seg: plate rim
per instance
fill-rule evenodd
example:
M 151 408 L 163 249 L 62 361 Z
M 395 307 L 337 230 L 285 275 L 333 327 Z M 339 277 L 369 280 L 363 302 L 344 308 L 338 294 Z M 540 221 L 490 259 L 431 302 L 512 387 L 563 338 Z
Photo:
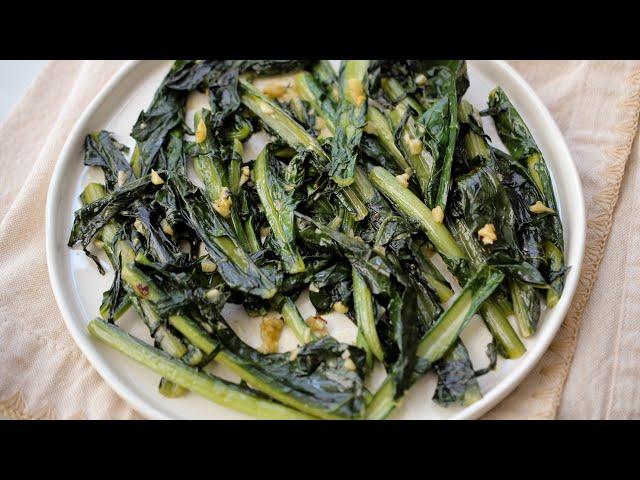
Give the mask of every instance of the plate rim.
M 149 404 L 137 393 L 125 385 L 107 362 L 100 355 L 95 343 L 86 330 L 75 324 L 62 284 L 60 266 L 56 254 L 56 244 L 54 234 L 55 198 L 63 183 L 65 167 L 71 160 L 71 152 L 84 137 L 87 123 L 106 99 L 125 77 L 145 60 L 128 60 L 106 84 L 85 109 L 72 128 L 59 155 L 48 187 L 45 212 L 45 232 L 47 265 L 49 280 L 66 327 L 77 345 L 95 370 L 119 396 L 143 416 L 152 419 L 169 419 L 173 418 Z M 576 217 L 576 249 L 578 262 L 572 268 L 560 300 L 554 308 L 552 324 L 543 337 L 536 340 L 536 344 L 510 373 L 493 387 L 477 402 L 452 415 L 449 419 L 476 419 L 494 407 L 518 386 L 538 363 L 557 334 L 558 330 L 564 321 L 578 285 L 583 262 L 586 239 L 586 215 L 582 184 L 574 161 L 563 135 L 546 106 L 525 79 L 504 60 L 484 60 L 497 68 L 532 100 L 530 105 L 545 124 L 554 140 L 555 147 L 568 162 L 565 167 L 573 178 L 572 183 L 579 198 L 571 205 L 572 217 Z M 554 175 L 554 184 L 559 183 Z

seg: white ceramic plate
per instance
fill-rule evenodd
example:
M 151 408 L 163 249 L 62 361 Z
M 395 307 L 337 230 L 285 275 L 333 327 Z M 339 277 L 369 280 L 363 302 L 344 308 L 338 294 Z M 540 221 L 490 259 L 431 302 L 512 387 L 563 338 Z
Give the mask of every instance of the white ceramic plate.
M 49 188 L 46 212 L 47 253 L 50 279 L 58 304 L 68 328 L 81 350 L 104 379 L 141 414 L 150 418 L 189 418 L 234 419 L 247 417 L 191 394 L 179 399 L 166 399 L 156 390 L 160 376 L 89 337 L 86 324 L 97 315 L 102 293 L 111 283 L 111 273 L 101 277 L 92 262 L 78 249 L 71 249 L 66 246 L 75 210 L 80 207 L 78 196 L 86 182 L 99 178 L 94 170 L 83 166 L 83 141 L 86 134 L 103 128 L 113 132 L 119 141 L 131 147 L 135 143 L 128 135 L 140 111 L 146 108 L 171 63 L 167 61 L 133 61 L 126 64 L 95 99 L 77 122 L 62 151 Z M 436 382 L 433 374 L 429 374 L 409 391 L 402 406 L 391 417 L 410 419 L 477 418 L 494 406 L 518 385 L 545 352 L 565 317 L 578 281 L 585 242 L 585 212 L 580 180 L 569 151 L 560 132 L 548 111 L 530 87 L 512 68 L 502 61 L 468 61 L 471 86 L 465 97 L 480 109 L 485 107 L 489 91 L 496 85 L 501 85 L 525 120 L 542 151 L 553 177 L 565 232 L 566 262 L 572 267 L 567 276 L 565 290 L 557 306 L 544 312 L 536 335 L 525 341 L 527 353 L 518 360 L 499 360 L 497 369 L 479 379 L 485 397 L 469 407 L 440 408 L 431 400 Z M 486 365 L 485 348 L 491 337 L 476 316 L 462 334 L 476 368 Z M 241 308 L 232 305 L 223 312 L 243 339 L 254 346 L 259 345 L 258 319 L 247 318 Z M 330 333 L 340 340 L 353 342 L 356 328 L 340 314 L 327 315 Z M 150 340 L 146 327 L 129 312 L 118 324 L 139 337 Z M 281 351 L 295 347 L 295 338 L 286 331 L 281 341 Z M 314 312 L 305 295 L 298 302 L 304 318 Z M 485 118 L 485 128 L 495 142 L 500 145 L 491 120 Z M 187 103 L 190 110 L 198 107 L 202 99 L 196 96 Z M 215 365 L 213 371 L 229 379 L 234 377 Z M 247 156 L 255 159 L 256 149 L 247 148 Z M 379 381 L 381 372 L 377 372 L 372 387 Z

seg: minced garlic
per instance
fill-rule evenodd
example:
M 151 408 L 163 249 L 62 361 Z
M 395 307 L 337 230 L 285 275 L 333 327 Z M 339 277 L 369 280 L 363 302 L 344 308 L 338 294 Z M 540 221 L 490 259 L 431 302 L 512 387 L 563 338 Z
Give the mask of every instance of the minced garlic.
M 206 292 L 205 296 L 207 300 L 213 303 L 217 302 L 220 298 L 222 294 L 220 290 L 216 288 L 212 288 Z
M 206 258 L 201 262 L 200 267 L 201 265 L 201 270 L 205 273 L 214 273 L 217 269 L 217 264 L 208 258 Z
M 356 371 L 357 368 L 355 364 L 351 358 L 349 358 L 344 361 L 344 368 L 348 370 L 355 371 Z
M 326 320 L 322 317 L 317 315 L 310 317 L 305 321 L 311 330 L 316 336 L 321 337 L 328 335 L 327 324 Z
M 284 325 L 282 318 L 274 316 L 264 316 L 260 326 L 260 330 L 262 342 L 262 346 L 261 349 L 263 353 L 277 353 L 280 338 Z
M 162 229 L 164 233 L 171 236 L 174 235 L 174 231 L 172 227 L 168 222 L 166 219 L 162 219 L 160 223 Z
M 403 173 L 403 174 L 395 176 L 396 180 L 405 188 L 408 188 L 409 184 L 409 180 L 411 176 L 408 172 Z
M 284 95 L 287 90 L 287 86 L 283 84 L 273 82 L 267 84 L 263 86 L 262 91 L 264 94 L 272 98 L 278 98 Z
M 213 203 L 213 207 L 219 214 L 225 218 L 228 218 L 231 214 L 231 210 L 233 203 L 231 193 L 227 187 L 222 187 L 219 198 Z
M 348 85 L 349 89 L 353 103 L 358 106 L 362 104 L 366 98 L 364 94 L 363 83 L 358 79 L 348 79 Z
M 537 214 L 548 213 L 555 213 L 554 210 L 548 207 L 540 201 L 537 201 L 537 202 L 529 207 L 529 210 L 533 213 Z
M 196 128 L 195 139 L 196 143 L 198 143 L 198 144 L 202 143 L 206 140 L 207 134 L 207 128 L 205 123 L 203 119 L 201 117 Z
M 420 154 L 423 148 L 423 144 L 420 140 L 416 139 L 409 138 L 407 144 L 409 152 L 413 155 L 417 155 Z
M 243 166 L 241 169 L 241 174 L 239 183 L 241 187 L 243 185 L 248 181 L 249 181 L 251 177 L 250 170 L 249 166 Z
M 151 182 L 155 185 L 160 185 L 165 183 L 163 179 L 161 177 L 156 171 L 152 169 L 151 172 Z
M 496 233 L 495 226 L 490 223 L 486 224 L 482 228 L 478 230 L 478 234 L 485 245 L 493 244 L 498 238 Z
M 431 212 L 435 222 L 440 223 L 442 223 L 444 219 L 444 212 L 441 206 L 437 204 L 437 206 L 433 208 Z
M 342 302 L 338 301 L 333 304 L 333 310 L 338 313 L 345 314 L 349 311 L 349 307 Z
M 427 82 L 427 78 L 424 74 L 420 74 L 415 77 L 415 81 L 416 85 L 420 86 L 424 86 Z

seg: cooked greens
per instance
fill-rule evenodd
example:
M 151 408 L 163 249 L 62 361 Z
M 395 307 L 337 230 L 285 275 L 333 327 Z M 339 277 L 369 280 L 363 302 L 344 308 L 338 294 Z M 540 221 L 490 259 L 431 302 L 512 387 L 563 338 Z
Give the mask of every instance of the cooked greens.
M 90 133 L 85 140 L 84 165 L 102 169 L 104 182 L 87 184 L 81 195 L 82 207 L 76 211 L 68 246 L 79 245 L 104 274 L 107 263 L 114 279 L 103 295 L 98 317 L 88 324 L 90 334 L 161 375 L 157 392 L 170 399 L 196 393 L 224 406 L 260 418 L 380 419 L 394 412 L 415 383 L 430 372 L 438 378 L 433 400 L 442 406 L 469 405 L 483 396 L 478 378 L 497 366 L 498 356 L 517 359 L 526 349 L 508 318 L 512 314 L 522 337 L 535 335 L 545 304 L 552 308 L 561 296 L 566 272 L 562 226 L 551 179 L 542 154 L 519 113 L 499 87 L 491 93 L 485 114 L 492 115 L 506 152 L 491 145 L 480 113 L 463 97 L 469 85 L 465 61 L 379 60 L 347 60 L 336 70 L 327 60 L 177 60 L 132 128 L 132 152 L 107 130 Z M 477 313 L 494 339 L 487 348 L 488 366 L 477 370 L 460 334 Z M 153 346 L 133 337 L 115 324 L 132 307 L 147 327 Z M 240 305 L 250 317 L 244 326 L 259 326 L 261 346 L 250 345 L 236 319 L 227 318 L 227 305 Z M 329 313 L 339 313 L 354 324 L 354 339 L 333 338 Z M 195 91 L 206 94 L 208 105 L 187 118 L 188 98 Z M 376 361 L 387 371 L 373 395 L 365 387 Z M 240 383 L 228 382 L 206 370 L 213 361 L 240 377 Z M 306 291 L 316 314 L 304 319 L 297 300 Z M 284 347 L 279 340 L 284 328 L 291 331 L 298 347 Z

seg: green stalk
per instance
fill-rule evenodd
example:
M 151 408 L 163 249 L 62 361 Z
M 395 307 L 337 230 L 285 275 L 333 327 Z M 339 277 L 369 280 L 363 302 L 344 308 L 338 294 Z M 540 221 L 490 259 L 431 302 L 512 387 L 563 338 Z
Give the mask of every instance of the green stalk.
M 249 253 L 255 253 L 261 250 L 261 246 L 253 226 L 253 218 L 251 215 L 246 221 L 244 227 L 247 240 L 248 248 Z
M 371 291 L 362 277 L 355 269 L 352 269 L 353 285 L 353 297 L 355 314 L 359 330 L 362 334 L 373 355 L 380 361 L 384 362 L 384 351 L 376 330 L 376 321 L 374 311 L 374 301 Z
M 404 125 L 400 139 L 400 144 L 405 155 L 417 180 L 422 195 L 426 198 L 428 190 L 429 183 L 433 175 L 435 162 L 429 151 L 424 145 L 419 136 L 414 116 L 409 116 Z M 395 108 L 390 111 L 390 117 L 394 130 L 398 128 L 407 112 L 408 107 L 401 102 Z
M 352 186 L 349 186 L 337 191 L 336 195 L 341 202 L 349 211 L 354 217 L 355 221 L 362 221 L 368 214 L 368 210 L 366 206 L 356 193 Z
M 446 210 L 448 195 L 451 185 L 451 174 L 453 163 L 453 158 L 457 136 L 459 128 L 457 113 L 457 99 L 455 77 L 452 82 L 448 96 L 449 120 L 449 131 L 448 142 L 441 170 L 438 190 L 436 199 L 435 206 L 440 206 L 443 210 Z
M 396 145 L 395 141 L 394 134 L 385 115 L 373 105 L 369 105 L 367 112 L 367 126 L 366 130 L 377 136 L 383 146 L 401 168 L 404 171 L 411 171 L 411 167 L 403 154 Z
M 509 283 L 509 288 L 515 315 L 518 322 L 519 329 L 522 336 L 526 338 L 529 337 L 535 333 L 540 315 L 540 306 L 538 294 L 535 288 L 530 285 L 512 279 Z
M 454 293 L 450 285 L 429 259 L 424 253 L 422 248 L 412 245 L 411 247 L 414 257 L 419 268 L 419 273 L 426 281 L 429 286 L 438 296 L 441 303 L 446 303 Z
M 303 319 L 297 307 L 290 297 L 286 297 L 280 311 L 285 324 L 293 332 L 300 344 L 304 344 L 314 339 L 314 335 Z
M 527 168 L 532 179 L 540 192 L 547 207 L 551 208 L 556 213 L 548 220 L 548 231 L 545 240 L 553 245 L 545 249 L 545 254 L 548 263 L 551 267 L 551 272 L 554 279 L 550 284 L 552 288 L 547 291 L 547 304 L 550 308 L 556 304 L 563 290 L 565 277 L 562 273 L 564 269 L 564 251 L 563 228 L 558 213 L 558 206 L 554 192 L 550 174 L 542 154 L 526 124 L 503 90 L 498 87 L 489 94 L 489 109 L 494 120 L 499 136 L 516 161 L 520 163 Z
M 316 115 L 318 115 L 323 119 L 331 133 L 335 133 L 335 125 L 334 120 L 330 111 L 328 111 L 328 105 L 323 103 L 321 100 L 324 94 L 322 87 L 318 84 L 310 73 L 302 71 L 294 76 L 297 94 L 310 105 L 314 110 Z
M 330 170 L 331 178 L 340 186 L 344 187 L 349 185 L 353 182 L 354 170 L 357 158 L 357 146 L 359 145 L 363 127 L 366 120 L 367 104 L 367 92 L 369 60 L 347 60 L 342 63 L 339 80 L 340 100 L 337 112 L 336 131 L 332 145 L 332 158 Z
M 478 157 L 486 160 L 490 158 L 490 151 L 488 143 L 485 138 L 469 128 L 463 139 L 464 144 L 467 155 L 470 160 Z M 480 118 L 473 106 L 467 100 L 462 100 L 461 99 L 458 112 L 460 124 L 470 124 L 473 116 L 480 126 Z
M 480 308 L 480 312 L 487 326 L 497 343 L 502 354 L 507 358 L 513 359 L 519 357 L 526 352 L 526 348 L 509 322 L 504 313 L 497 303 L 497 296 L 495 295 Z M 467 225 L 462 219 L 456 219 L 448 222 L 451 232 L 459 243 L 464 249 L 469 260 L 469 265 L 472 271 L 477 271 L 487 264 L 487 259 Z M 467 272 L 460 272 L 467 276 Z
M 209 155 L 197 155 L 194 160 L 194 167 L 197 175 L 203 183 L 205 187 L 205 191 L 210 201 L 216 201 L 219 197 L 224 184 L 222 176 L 223 168 L 221 164 L 215 160 Z
M 275 402 L 268 400 L 261 396 L 252 394 L 234 384 L 207 374 L 172 358 L 162 351 L 151 346 L 130 335 L 118 327 L 110 324 L 101 319 L 94 319 L 88 324 L 89 333 L 101 341 L 161 375 L 180 387 L 190 390 L 212 401 L 221 405 L 255 417 L 269 419 L 308 419 L 312 417 Z
M 345 212 L 345 213 L 342 219 L 341 226 L 341 232 L 351 236 L 355 235 L 356 222 L 354 216 L 349 213 L 350 212 Z
M 295 244 L 295 237 L 293 227 L 293 212 L 292 207 L 285 205 L 277 205 L 274 197 L 275 189 L 283 188 L 275 184 L 276 180 L 270 178 L 269 170 L 271 166 L 269 150 L 266 146 L 256 159 L 254 167 L 254 182 L 266 216 L 278 245 L 279 254 L 284 263 L 288 273 L 293 274 L 305 271 L 305 264 Z M 284 214 L 290 216 L 289 222 L 283 218 Z M 279 199 L 277 203 L 282 203 Z
M 240 357 L 226 350 L 220 350 L 215 357 L 215 361 L 227 367 L 250 385 L 277 400 L 296 409 L 321 418 L 330 419 L 336 419 L 343 418 L 299 400 L 289 395 L 287 389 L 280 388 L 277 382 L 257 369 L 248 364 Z M 207 354 L 211 354 L 218 349 L 219 345 L 212 337 L 192 320 L 184 316 L 171 316 L 169 320 L 172 326 L 200 348 Z
M 411 107 L 416 113 L 420 115 L 424 112 L 424 108 L 420 103 L 407 93 L 398 80 L 391 78 L 382 78 L 381 85 L 386 96 L 391 102 L 403 105 L 408 108 Z
M 325 88 L 329 96 L 334 103 L 338 103 L 339 99 L 338 80 L 335 70 L 328 60 L 319 60 L 312 69 L 312 74 Z
M 154 339 L 160 346 L 162 350 L 172 357 L 180 359 L 191 365 L 199 364 L 203 358 L 201 352 L 194 348 L 190 350 L 178 337 L 161 325 L 162 320 L 157 314 L 149 301 L 136 298 L 131 291 L 113 314 L 116 321 L 132 304 L 149 329 Z M 115 253 L 112 249 L 118 230 L 116 223 L 112 220 L 100 230 L 99 236 L 103 243 L 103 247 L 113 266 L 117 265 L 119 261 Z M 186 390 L 163 376 L 158 387 L 161 394 L 170 398 L 175 398 L 185 394 Z M 81 195 L 83 203 L 90 203 L 105 195 L 106 191 L 103 185 L 97 183 L 93 183 L 86 186 Z M 116 246 L 117 254 L 122 259 L 123 267 L 131 278 L 129 267 L 133 264 L 133 250 L 128 250 L 123 255 L 121 249 Z M 105 311 L 101 305 L 100 315 L 107 317 L 109 312 Z
M 168 398 L 178 398 L 183 396 L 189 391 L 169 380 L 165 377 L 162 377 L 158 387 L 158 391 L 163 395 Z
M 268 127 L 276 132 L 286 143 L 297 151 L 304 150 L 308 150 L 314 153 L 321 159 L 325 161 L 331 161 L 320 146 L 315 138 L 308 133 L 304 128 L 287 114 L 276 102 L 272 101 L 265 96 L 248 81 L 241 79 L 239 83 L 241 92 L 241 102 L 261 119 Z
M 431 366 L 443 357 L 454 344 L 478 308 L 492 293 L 502 281 L 504 276 L 501 272 L 491 267 L 483 267 L 466 285 L 455 301 L 440 317 L 421 339 L 416 352 L 417 356 Z M 402 399 L 393 399 L 395 389 L 391 380 L 389 376 L 376 393 L 373 399 L 367 408 L 366 419 L 384 419 L 400 404 Z
M 547 241 L 544 244 L 545 255 L 549 263 L 550 272 L 555 273 L 562 271 L 564 267 L 564 260 L 562 251 L 551 242 Z M 561 275 L 551 282 L 551 288 L 547 290 L 546 299 L 547 306 L 550 308 L 554 307 L 557 303 L 560 297 L 560 295 L 564 286 L 564 277 Z
M 270 100 L 251 84 L 242 78 L 240 84 L 242 93 L 241 97 L 242 103 L 259 117 L 269 128 L 273 130 L 291 147 L 297 151 L 305 150 L 313 152 L 321 161 L 330 163 L 331 159 L 322 149 L 316 139 L 312 136 L 298 123 L 293 119 L 276 103 Z M 353 212 L 358 221 L 367 216 L 368 211 L 364 205 L 350 188 L 343 188 L 338 194 L 342 201 L 347 203 L 348 208 Z
M 374 186 L 388 198 L 398 209 L 404 215 L 423 229 L 431 242 L 441 254 L 452 261 L 465 259 L 465 254 L 456 243 L 446 226 L 434 220 L 431 210 L 412 193 L 409 189 L 402 186 L 391 173 L 381 167 L 377 166 L 369 172 L 369 177 Z

